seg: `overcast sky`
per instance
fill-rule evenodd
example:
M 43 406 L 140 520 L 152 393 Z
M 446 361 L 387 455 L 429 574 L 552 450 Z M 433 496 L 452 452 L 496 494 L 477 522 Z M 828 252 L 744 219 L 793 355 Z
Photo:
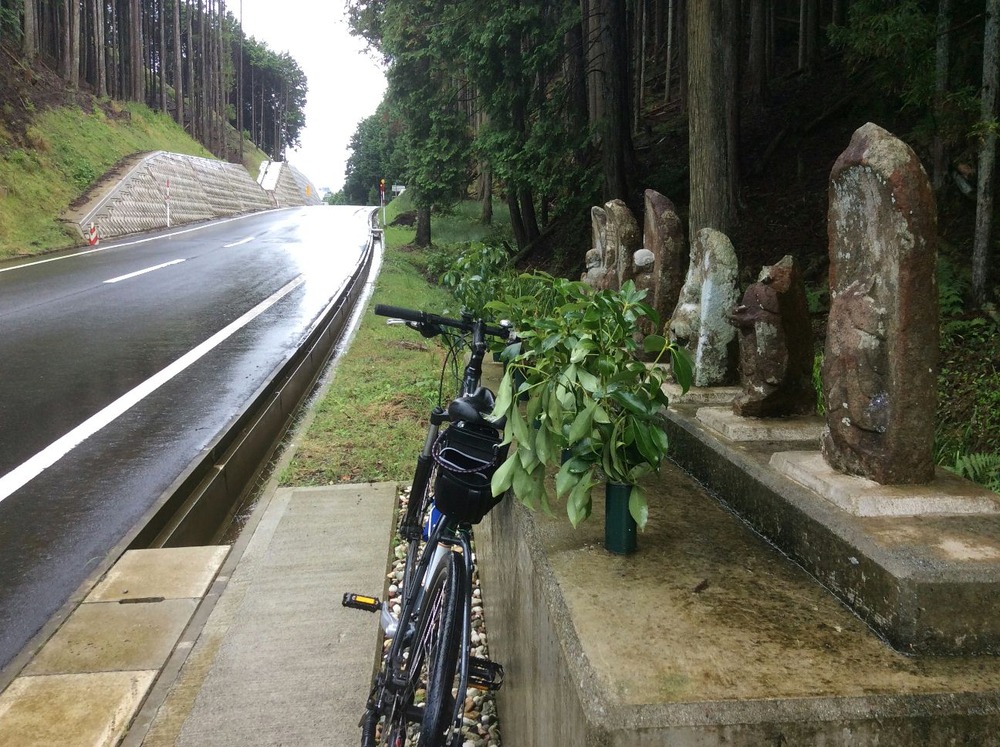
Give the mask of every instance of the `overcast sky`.
M 307 103 L 305 109 L 305 126 L 300 135 L 301 148 L 287 153 L 287 160 L 305 174 L 317 188 L 337 191 L 343 186 L 349 141 L 360 121 L 374 113 L 383 96 L 385 85 L 384 74 L 360 40 L 350 35 L 347 26 L 344 0 L 228 0 L 226 9 L 239 19 L 242 11 L 242 24 L 245 34 L 265 43 L 275 53 L 289 52 L 308 80 Z

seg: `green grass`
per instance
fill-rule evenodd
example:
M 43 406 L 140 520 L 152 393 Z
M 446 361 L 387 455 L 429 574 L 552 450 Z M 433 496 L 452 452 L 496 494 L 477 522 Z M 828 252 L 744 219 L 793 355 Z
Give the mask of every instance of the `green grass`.
M 481 202 L 468 200 L 461 202 L 447 215 L 432 215 L 432 243 L 439 245 L 482 241 L 488 238 L 499 236 L 506 239 L 511 243 L 509 209 L 505 202 L 494 200 L 493 224 L 487 225 L 480 222 L 481 212 Z
M 386 230 L 386 250 L 374 293 L 354 340 L 338 364 L 328 392 L 316 408 L 312 422 L 300 440 L 293 458 L 281 476 L 281 484 L 298 486 L 373 481 L 405 481 L 410 478 L 416 454 L 424 439 L 427 412 L 437 402 L 439 375 L 446 351 L 434 340 L 426 340 L 408 328 L 388 325 L 371 311 L 376 302 L 440 312 L 455 304 L 450 294 L 429 282 L 423 275 L 426 253 L 412 250 L 413 230 L 391 227 Z M 467 205 L 449 216 L 435 216 L 436 226 L 454 242 L 461 236 L 479 236 L 478 212 Z M 387 207 L 387 221 L 411 207 L 401 196 Z M 455 391 L 455 382 L 445 379 L 445 398 Z
M 110 102 L 107 113 L 98 105 L 89 113 L 74 105 L 37 112 L 26 131 L 30 149 L 15 148 L 11 137 L 0 128 L 0 259 L 34 254 L 82 243 L 77 231 L 59 221 L 60 215 L 96 180 L 121 159 L 134 153 L 159 150 L 211 158 L 211 153 L 191 138 L 166 115 L 139 104 Z M 254 154 L 248 163 L 261 157 Z

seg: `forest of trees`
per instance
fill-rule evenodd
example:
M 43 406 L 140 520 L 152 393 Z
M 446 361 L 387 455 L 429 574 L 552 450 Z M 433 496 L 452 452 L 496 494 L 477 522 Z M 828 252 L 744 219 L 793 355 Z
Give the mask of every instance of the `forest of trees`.
M 620 197 L 635 209 L 648 182 L 648 151 L 661 135 L 656 128 L 680 121 L 688 149 L 687 209 L 690 232 L 709 225 L 728 232 L 752 206 L 742 205 L 741 184 L 747 170 L 741 124 L 770 109 L 775 91 L 790 79 L 826 75 L 833 64 L 840 75 L 855 76 L 861 93 L 908 122 L 907 141 L 919 151 L 937 190 L 954 190 L 953 166 L 964 164 L 977 202 L 975 237 L 969 255 L 977 301 L 985 300 L 992 238 L 994 154 L 996 134 L 998 0 L 531 0 L 347 0 L 351 26 L 386 63 L 389 88 L 380 111 L 360 124 L 352 142 L 345 191 L 350 201 L 368 201 L 379 178 L 408 184 L 418 207 L 418 245 L 430 242 L 430 211 L 466 195 L 473 184 L 488 220 L 494 192 L 509 204 L 515 240 L 522 254 L 552 254 L 567 232 L 558 229 L 596 203 Z
M 9 54 L 17 54 L 28 65 L 44 64 L 60 75 L 69 89 L 86 89 L 98 97 L 141 102 L 168 114 L 219 158 L 241 161 L 243 138 L 227 137 L 227 125 L 242 133 L 274 160 L 283 160 L 286 149 L 298 146 L 303 123 L 308 81 L 289 53 L 277 54 L 260 41 L 245 37 L 238 19 L 227 8 L 224 0 L 0 0 L 0 42 Z

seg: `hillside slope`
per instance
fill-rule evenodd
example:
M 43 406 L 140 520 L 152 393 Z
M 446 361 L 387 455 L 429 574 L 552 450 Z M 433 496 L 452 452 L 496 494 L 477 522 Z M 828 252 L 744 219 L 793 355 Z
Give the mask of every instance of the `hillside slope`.
M 211 154 L 166 116 L 138 104 L 96 99 L 85 91 L 67 91 L 59 77 L 42 66 L 29 69 L 4 47 L 0 52 L 0 167 L 0 259 L 31 255 L 80 243 L 79 235 L 60 222 L 61 213 L 110 170 L 140 153 L 159 150 L 211 158 Z M 264 154 L 247 144 L 245 165 L 253 176 Z

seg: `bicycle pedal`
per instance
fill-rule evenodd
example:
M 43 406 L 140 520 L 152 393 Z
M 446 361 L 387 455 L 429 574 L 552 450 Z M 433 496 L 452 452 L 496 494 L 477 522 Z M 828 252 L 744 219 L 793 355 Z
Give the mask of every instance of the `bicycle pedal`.
M 469 665 L 469 686 L 475 689 L 485 691 L 495 691 L 501 688 L 504 678 L 504 670 L 501 664 L 480 657 L 470 656 Z
M 345 593 L 341 604 L 346 607 L 368 611 L 373 613 L 378 612 L 381 608 L 381 601 L 376 597 L 351 593 Z

